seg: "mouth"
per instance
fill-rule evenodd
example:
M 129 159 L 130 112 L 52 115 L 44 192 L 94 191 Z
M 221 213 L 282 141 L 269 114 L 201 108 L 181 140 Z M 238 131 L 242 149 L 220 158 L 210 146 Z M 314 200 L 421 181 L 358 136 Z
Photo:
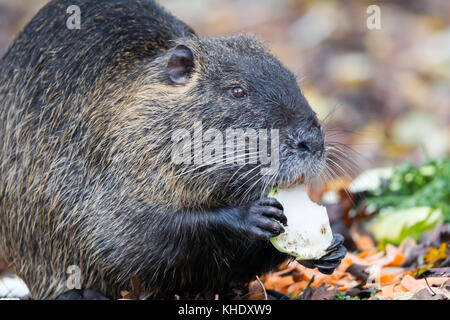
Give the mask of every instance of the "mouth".
M 301 174 L 298 178 L 291 182 L 288 182 L 284 184 L 277 186 L 281 189 L 285 189 L 290 188 L 296 185 L 301 184 L 303 183 L 305 179 L 305 175 L 303 174 Z

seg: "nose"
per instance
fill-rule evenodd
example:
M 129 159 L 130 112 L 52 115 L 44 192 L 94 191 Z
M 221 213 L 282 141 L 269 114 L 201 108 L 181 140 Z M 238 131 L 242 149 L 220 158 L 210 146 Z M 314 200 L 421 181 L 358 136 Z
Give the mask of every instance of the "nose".
M 301 140 L 296 143 L 297 152 L 303 155 L 316 154 L 320 154 L 322 153 L 324 148 L 323 144 L 324 143 L 319 141 L 314 141 Z
M 301 153 L 309 153 L 311 149 L 308 143 L 304 141 L 301 141 L 297 143 L 297 150 Z

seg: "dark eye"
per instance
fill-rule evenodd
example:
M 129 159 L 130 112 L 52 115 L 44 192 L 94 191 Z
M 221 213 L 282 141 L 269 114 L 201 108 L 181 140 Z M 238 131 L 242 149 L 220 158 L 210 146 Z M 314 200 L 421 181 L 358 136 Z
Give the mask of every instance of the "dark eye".
M 247 94 L 245 90 L 241 87 L 234 87 L 229 89 L 229 93 L 235 98 L 239 99 L 244 98 Z

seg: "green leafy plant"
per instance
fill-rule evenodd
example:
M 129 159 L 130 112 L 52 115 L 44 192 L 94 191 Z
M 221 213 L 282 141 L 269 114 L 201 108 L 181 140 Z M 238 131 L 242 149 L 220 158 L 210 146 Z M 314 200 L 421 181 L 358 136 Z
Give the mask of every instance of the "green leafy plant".
M 445 221 L 450 222 L 450 158 L 430 160 L 420 167 L 411 166 L 411 164 L 405 163 L 397 167 L 389 178 L 376 189 L 369 191 L 369 195 L 366 199 L 366 204 L 374 206 L 380 210 L 389 208 L 392 212 L 401 209 L 420 207 L 429 207 L 433 209 L 440 209 L 443 215 Z
M 361 300 L 358 296 L 352 297 L 349 296 L 345 293 L 347 292 L 340 292 L 336 294 L 335 297 L 336 300 Z

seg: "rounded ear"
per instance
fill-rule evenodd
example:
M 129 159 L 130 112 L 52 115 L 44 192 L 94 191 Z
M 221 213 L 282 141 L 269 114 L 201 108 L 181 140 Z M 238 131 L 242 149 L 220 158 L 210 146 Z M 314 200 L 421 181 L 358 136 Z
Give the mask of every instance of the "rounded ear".
M 184 85 L 188 83 L 190 79 L 189 77 L 194 67 L 194 57 L 193 53 L 191 49 L 184 45 L 176 46 L 170 59 L 167 66 L 169 76 L 172 82 L 179 85 Z

